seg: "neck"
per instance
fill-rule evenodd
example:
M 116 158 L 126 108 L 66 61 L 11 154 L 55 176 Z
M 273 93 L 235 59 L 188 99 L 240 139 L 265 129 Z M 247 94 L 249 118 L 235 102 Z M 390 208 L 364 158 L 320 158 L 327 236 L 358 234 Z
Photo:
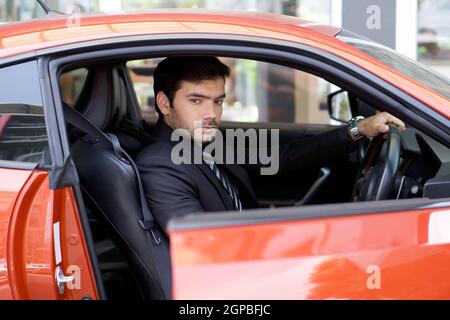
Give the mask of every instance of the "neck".
M 174 130 L 175 129 L 171 123 L 170 120 L 163 116 L 163 117 L 162 119 L 165 124 Z

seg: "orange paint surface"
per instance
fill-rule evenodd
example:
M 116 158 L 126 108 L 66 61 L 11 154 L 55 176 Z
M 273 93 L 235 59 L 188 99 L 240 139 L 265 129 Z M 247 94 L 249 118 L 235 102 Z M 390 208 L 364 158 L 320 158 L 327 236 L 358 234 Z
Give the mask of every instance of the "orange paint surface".
M 450 209 L 432 211 L 427 210 L 296 221 L 170 232 L 174 282 L 174 298 L 179 299 L 450 299 L 450 237 L 445 235 L 450 225 Z
M 67 188 L 56 190 L 48 190 L 48 176 L 46 172 L 20 170 L 0 169 L 0 234 L 2 238 L 0 244 L 0 299 L 80 299 L 85 296 L 89 296 L 94 299 L 98 298 L 91 267 L 71 188 Z M 64 295 L 60 295 L 56 287 L 55 277 L 56 259 L 54 240 L 53 224 L 59 221 L 61 228 L 60 239 L 62 255 L 62 267 L 64 271 L 77 269 L 80 276 L 79 288 L 71 290 L 66 289 Z

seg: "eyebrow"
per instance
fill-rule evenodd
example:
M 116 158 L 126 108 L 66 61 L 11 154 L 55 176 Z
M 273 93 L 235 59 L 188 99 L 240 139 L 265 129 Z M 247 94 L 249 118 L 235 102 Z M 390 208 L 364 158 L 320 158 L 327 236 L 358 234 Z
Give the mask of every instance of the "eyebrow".
M 215 98 L 212 98 L 208 96 L 197 93 L 190 93 L 192 94 L 188 94 L 186 97 L 200 98 L 209 99 L 215 99 L 213 100 L 221 99 L 225 98 L 226 94 L 224 94 Z

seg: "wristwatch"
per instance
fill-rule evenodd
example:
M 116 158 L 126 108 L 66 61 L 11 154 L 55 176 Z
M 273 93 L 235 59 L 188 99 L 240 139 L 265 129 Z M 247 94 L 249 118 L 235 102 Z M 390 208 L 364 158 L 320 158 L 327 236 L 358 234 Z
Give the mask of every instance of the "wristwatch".
M 350 132 L 354 139 L 359 140 L 365 137 L 365 136 L 360 133 L 357 124 L 358 126 L 359 121 L 360 121 L 366 118 L 362 116 L 357 116 L 348 121 L 348 125 L 350 130 Z

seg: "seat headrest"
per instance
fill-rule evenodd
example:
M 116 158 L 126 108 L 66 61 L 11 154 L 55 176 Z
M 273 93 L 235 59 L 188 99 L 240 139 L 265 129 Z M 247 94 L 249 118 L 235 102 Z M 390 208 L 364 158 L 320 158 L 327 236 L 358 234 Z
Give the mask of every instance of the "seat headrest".
M 73 107 L 82 114 L 96 126 L 103 131 L 109 131 L 118 126 L 121 122 L 126 114 L 127 108 L 127 104 L 126 87 L 123 79 L 119 76 L 118 69 L 112 65 L 97 65 L 88 68 L 88 74 L 84 85 L 79 97 Z M 77 131 L 75 136 L 80 136 Z

